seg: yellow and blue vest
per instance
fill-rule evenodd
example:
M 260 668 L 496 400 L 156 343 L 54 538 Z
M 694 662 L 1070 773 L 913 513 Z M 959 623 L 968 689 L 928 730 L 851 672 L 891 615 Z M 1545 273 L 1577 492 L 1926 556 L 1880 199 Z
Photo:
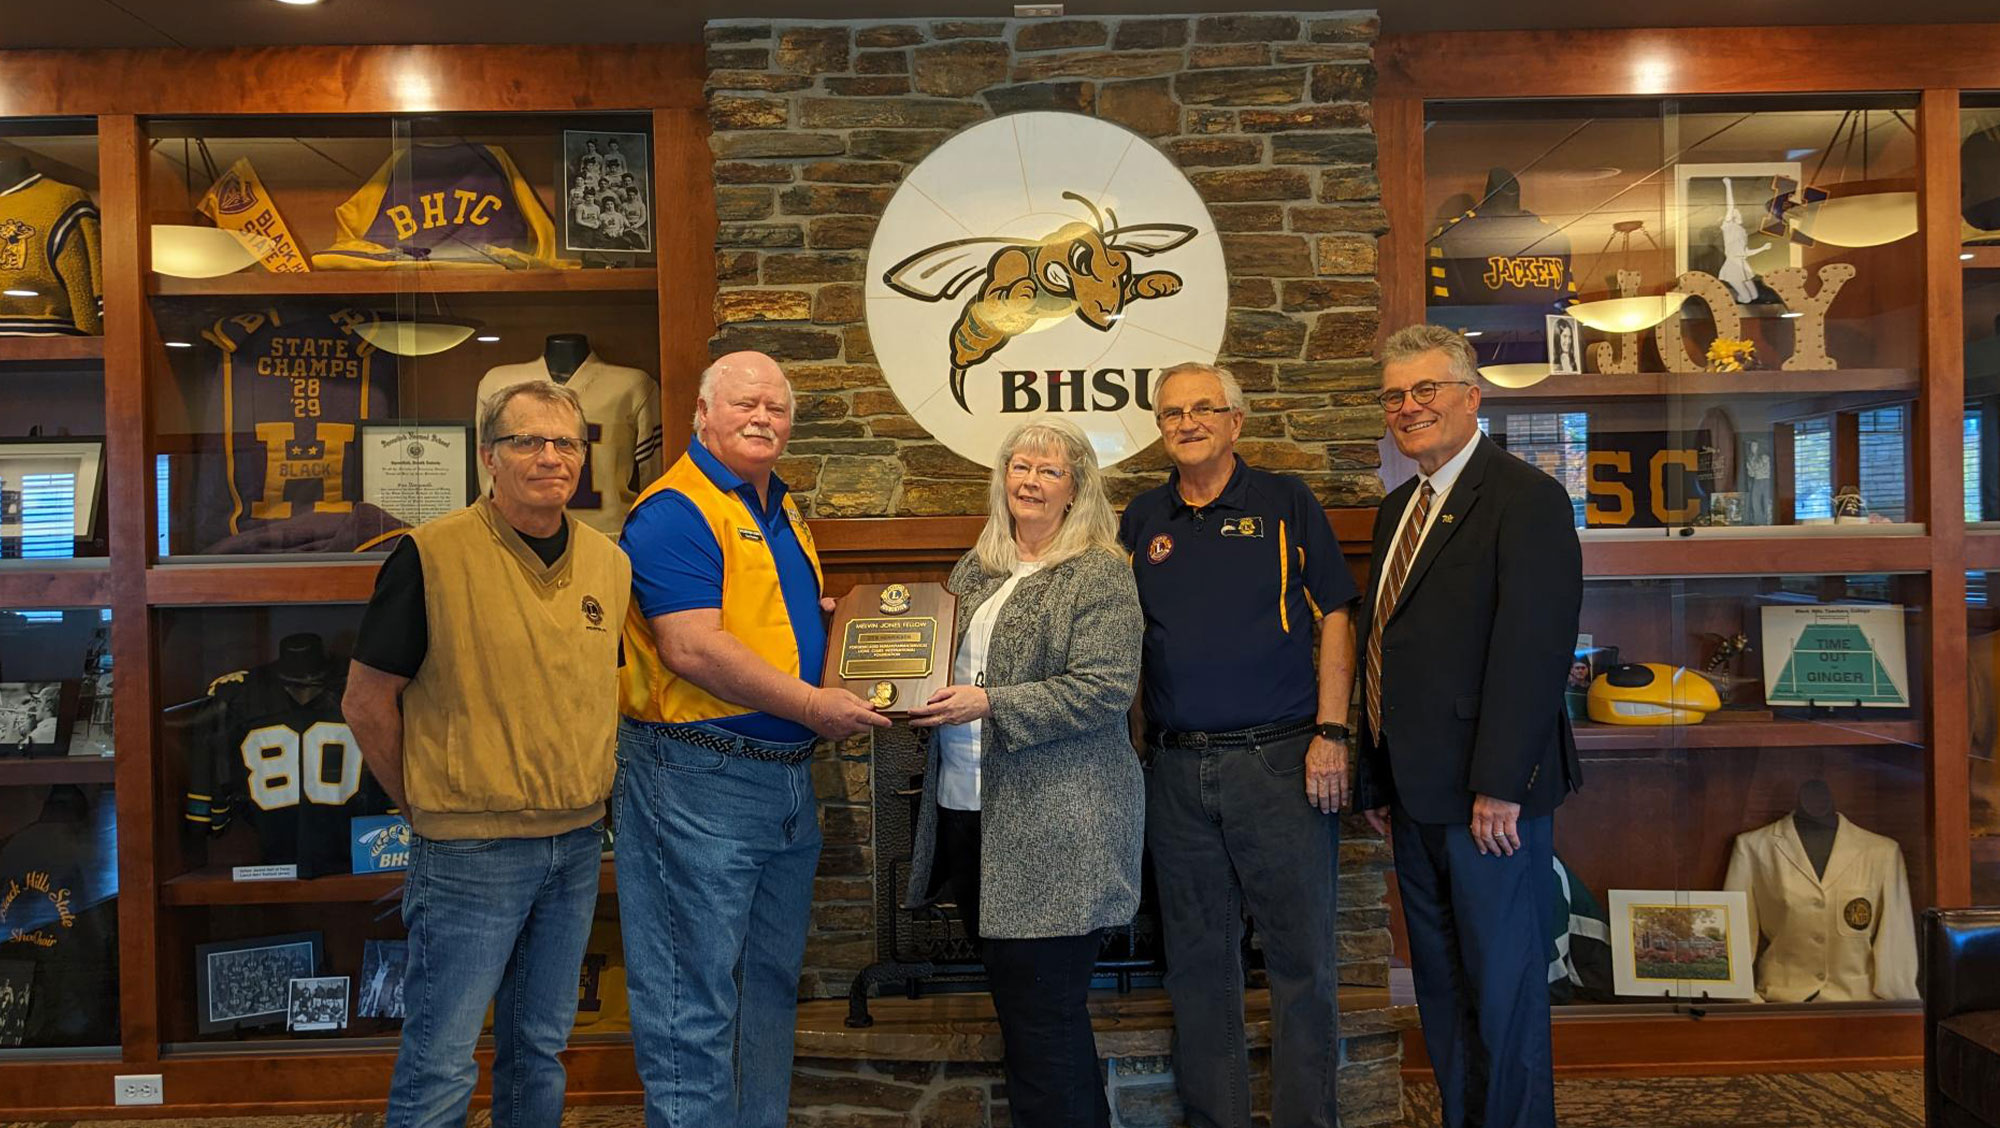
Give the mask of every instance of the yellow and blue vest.
M 811 738 L 809 727 L 718 698 L 664 667 L 658 656 L 649 620 L 664 614 L 711 607 L 721 610 L 722 628 L 776 668 L 817 686 L 826 650 L 826 629 L 818 604 L 823 579 L 811 533 L 781 480 L 771 478 L 768 501 L 760 505 L 754 488 L 726 468 L 696 440 L 683 457 L 639 496 L 626 520 L 621 544 L 634 563 L 634 597 L 624 630 L 625 664 L 621 673 L 621 712 L 629 718 L 658 723 L 706 723 L 756 739 L 785 742 Z

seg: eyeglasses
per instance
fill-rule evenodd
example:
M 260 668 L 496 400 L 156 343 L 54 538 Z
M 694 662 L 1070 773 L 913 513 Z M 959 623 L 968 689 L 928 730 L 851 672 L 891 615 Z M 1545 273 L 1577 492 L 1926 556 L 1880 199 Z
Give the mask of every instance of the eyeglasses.
M 1412 399 L 1417 405 L 1427 405 L 1435 400 L 1441 388 L 1446 385 L 1461 385 L 1470 386 L 1472 382 L 1459 380 L 1433 381 L 1426 380 L 1416 384 L 1407 391 L 1408 398 Z M 1393 412 L 1401 409 L 1404 403 L 1406 394 L 1403 389 L 1383 391 L 1377 398 L 1385 411 Z
M 528 457 L 539 455 L 545 445 L 553 445 L 558 456 L 567 459 L 580 459 L 583 455 L 583 443 L 581 439 L 565 436 L 544 436 L 523 433 L 495 437 L 493 445 L 502 446 L 517 455 Z
M 1227 405 L 1218 406 L 1202 404 L 1189 408 L 1172 408 L 1164 409 L 1156 413 L 1156 418 L 1162 427 L 1176 426 L 1184 419 L 1190 419 L 1199 424 L 1205 425 L 1219 417 L 1233 413 L 1236 409 Z
M 1006 469 L 1006 473 L 1009 478 L 1016 479 L 1026 478 L 1032 476 L 1045 483 L 1052 484 L 1060 483 L 1068 477 L 1068 471 L 1059 467 L 1047 465 L 1036 467 L 1019 461 L 1010 463 Z

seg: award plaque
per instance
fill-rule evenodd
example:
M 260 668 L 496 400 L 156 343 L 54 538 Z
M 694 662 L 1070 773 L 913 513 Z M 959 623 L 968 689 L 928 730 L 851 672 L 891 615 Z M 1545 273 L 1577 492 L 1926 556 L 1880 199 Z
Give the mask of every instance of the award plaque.
M 430 423 L 415 421 L 385 421 L 360 424 L 362 499 L 413 526 L 465 506 L 473 495 L 473 453 L 472 428 L 462 422 Z
M 955 634 L 956 597 L 936 582 L 860 584 L 838 599 L 831 622 L 822 685 L 845 687 L 886 715 L 900 718 L 949 683 Z

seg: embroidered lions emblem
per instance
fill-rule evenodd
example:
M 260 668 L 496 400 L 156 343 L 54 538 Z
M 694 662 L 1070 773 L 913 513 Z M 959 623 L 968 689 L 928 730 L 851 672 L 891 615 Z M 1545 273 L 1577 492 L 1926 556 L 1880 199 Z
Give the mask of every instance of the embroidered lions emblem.
M 1849 928 L 1858 931 L 1866 930 L 1873 922 L 1873 907 L 1867 899 L 1856 897 L 1845 904 L 1842 914 L 1844 922 Z

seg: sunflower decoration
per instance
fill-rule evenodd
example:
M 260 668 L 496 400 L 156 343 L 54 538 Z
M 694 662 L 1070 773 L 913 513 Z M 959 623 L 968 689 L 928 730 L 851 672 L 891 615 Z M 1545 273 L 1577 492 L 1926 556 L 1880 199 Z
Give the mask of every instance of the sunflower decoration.
M 1755 367 L 1754 343 L 1748 339 L 1718 337 L 1709 347 L 1707 354 L 1707 370 L 1711 372 L 1738 372 L 1747 370 Z

